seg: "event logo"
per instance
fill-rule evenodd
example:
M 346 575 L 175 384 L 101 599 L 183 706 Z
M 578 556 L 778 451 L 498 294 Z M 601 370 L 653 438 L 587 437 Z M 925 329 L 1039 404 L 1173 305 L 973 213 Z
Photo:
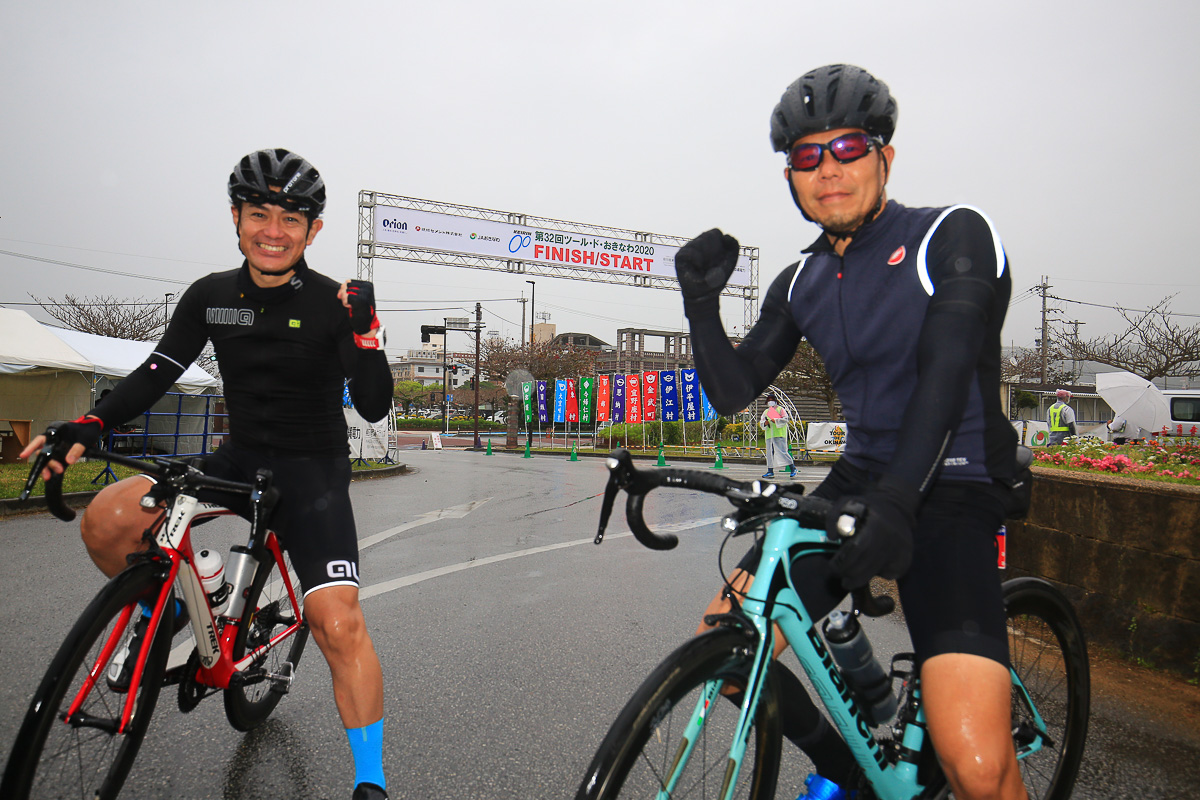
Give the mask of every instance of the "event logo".
M 385 229 L 393 231 L 408 231 L 408 223 L 404 221 L 385 219 L 381 221 L 381 226 Z M 417 231 L 421 230 L 418 226 Z

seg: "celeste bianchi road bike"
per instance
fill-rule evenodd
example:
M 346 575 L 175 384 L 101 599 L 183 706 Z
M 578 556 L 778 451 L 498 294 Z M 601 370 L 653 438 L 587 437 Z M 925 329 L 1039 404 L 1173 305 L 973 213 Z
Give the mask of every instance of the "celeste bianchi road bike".
M 858 797 L 897 800 L 948 797 L 947 783 L 925 731 L 919 681 L 910 652 L 894 655 L 889 672 L 893 686 L 899 682 L 898 712 L 877 723 L 836 664 L 825 641 L 791 581 L 789 566 L 801 558 L 830 558 L 838 545 L 825 532 L 829 501 L 802 495 L 803 486 L 737 481 L 700 470 L 635 468 L 628 451 L 616 450 L 606 462 L 610 472 L 596 543 L 601 541 L 618 491 L 627 491 L 626 517 L 633 533 L 644 546 L 661 550 L 676 546 L 677 537 L 652 533 L 642 516 L 645 494 L 660 486 L 720 494 L 736 507 L 721 523 L 729 537 L 754 534 L 761 556 L 749 592 L 735 593 L 734 613 L 708 618 L 717 627 L 682 644 L 655 669 L 624 707 L 599 747 L 577 792 L 578 799 L 619 798 L 775 798 L 781 758 L 780 690 L 773 673 L 774 625 L 778 625 L 863 773 Z M 1088 725 L 1090 693 L 1086 644 L 1076 616 L 1065 596 L 1041 578 L 1018 578 L 1004 583 L 1012 679 L 1012 734 L 1024 781 L 1033 800 L 1065 800 L 1071 793 L 1081 762 Z M 891 598 L 856 591 L 853 613 L 879 617 L 893 610 Z M 722 689 L 742 693 L 740 705 L 722 696 Z M 800 787 L 789 785 L 780 797 L 793 798 Z
M 266 522 L 277 493 L 270 485 L 270 472 L 262 470 L 250 485 L 206 477 L 194 463 L 157 458 L 142 461 L 91 448 L 86 456 L 128 466 L 154 476 L 140 505 L 161 510 L 145 533 L 147 549 L 128 557 L 129 567 L 110 580 L 87 606 L 57 652 L 31 700 L 0 782 L 0 797 L 9 800 L 32 798 L 116 798 L 134 762 L 163 686 L 178 685 L 178 704 L 182 712 L 192 711 L 204 697 L 222 691 L 227 719 L 237 730 L 249 731 L 265 720 L 289 688 L 309 635 L 291 562 Z M 248 496 L 251 514 L 248 544 L 234 546 L 225 562 L 225 585 L 207 592 L 196 567 L 197 553 L 192 534 L 197 523 L 235 513 L 220 505 L 196 499 L 201 490 Z M 172 638 L 185 621 L 177 618 L 176 594 L 183 599 L 196 644 L 185 664 L 167 670 Z M 52 426 L 33 464 L 22 498 L 27 498 L 49 458 L 61 459 L 66 449 Z M 70 521 L 76 514 L 62 502 L 61 474 L 46 483 L 46 506 L 59 519 Z

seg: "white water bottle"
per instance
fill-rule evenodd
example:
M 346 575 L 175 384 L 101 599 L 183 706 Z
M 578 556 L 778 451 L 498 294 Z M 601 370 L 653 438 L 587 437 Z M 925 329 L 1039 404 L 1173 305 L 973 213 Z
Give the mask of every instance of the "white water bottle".
M 225 579 L 225 572 L 223 560 L 221 554 L 216 550 L 203 549 L 195 555 L 194 567 L 209 601 L 214 616 L 222 614 L 225 610 L 229 602 L 230 588 Z

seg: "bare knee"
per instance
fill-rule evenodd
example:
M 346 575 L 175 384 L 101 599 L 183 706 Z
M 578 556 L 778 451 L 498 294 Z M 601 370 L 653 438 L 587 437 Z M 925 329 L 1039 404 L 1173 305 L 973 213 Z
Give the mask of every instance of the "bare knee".
M 1006 792 L 1008 760 L 998 753 L 992 759 L 974 754 L 970 756 L 951 759 L 940 755 L 941 763 L 955 792 L 955 796 L 971 800 L 989 800 L 1009 797 Z
M 305 599 L 304 616 L 319 647 L 327 655 L 352 652 L 367 638 L 365 620 L 358 600 L 356 587 L 335 586 L 314 591 Z
M 110 578 L 125 568 L 127 555 L 146 548 L 144 534 L 159 513 L 160 509 L 144 509 L 138 503 L 151 485 L 145 477 L 132 477 L 106 487 L 91 502 L 81 518 L 81 538 L 93 562 Z

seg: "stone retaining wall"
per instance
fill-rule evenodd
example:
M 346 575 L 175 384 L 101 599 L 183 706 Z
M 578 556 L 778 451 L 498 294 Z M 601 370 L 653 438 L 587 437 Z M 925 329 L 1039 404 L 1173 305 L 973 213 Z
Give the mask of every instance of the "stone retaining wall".
M 1029 574 L 1045 577 L 1059 585 L 1075 603 L 1090 643 L 1117 650 L 1129 657 L 1193 677 L 1200 675 L 1200 488 L 1111 476 L 1035 467 L 1034 501 L 1027 519 L 1008 523 L 1007 557 L 1010 576 Z

